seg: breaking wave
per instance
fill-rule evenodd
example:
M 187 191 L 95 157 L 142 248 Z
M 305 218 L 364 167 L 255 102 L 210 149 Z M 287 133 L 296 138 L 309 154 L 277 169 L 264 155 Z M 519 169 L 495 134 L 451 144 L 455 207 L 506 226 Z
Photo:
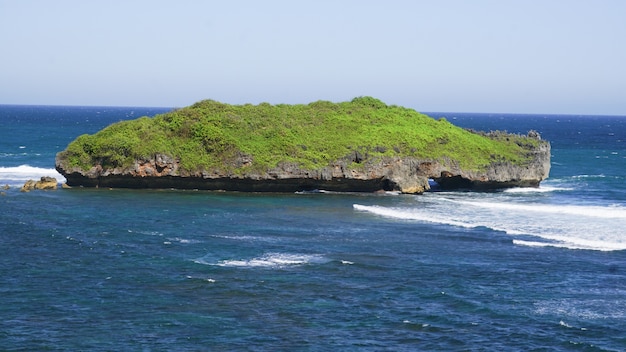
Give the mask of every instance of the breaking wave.
M 298 266 L 310 264 L 319 264 L 329 262 L 330 260 L 320 255 L 297 254 L 283 253 L 268 253 L 262 256 L 248 259 L 233 259 L 214 261 L 216 262 L 207 261 L 203 258 L 194 260 L 195 263 L 200 264 L 224 267 L 257 268 L 259 267 L 274 268 L 281 268 Z
M 382 217 L 469 228 L 484 227 L 513 236 L 513 244 L 540 247 L 560 247 L 572 249 L 584 249 L 605 251 L 626 250 L 626 235 L 616 229 L 626 228 L 626 207 L 619 205 L 581 205 L 541 204 L 533 202 L 525 203 L 481 198 L 468 200 L 461 200 L 442 197 L 433 197 L 416 206 L 404 207 L 386 207 L 375 205 L 353 205 L 355 210 L 378 215 Z
M 13 186 L 21 186 L 25 182 L 31 179 L 39 179 L 44 176 L 48 176 L 56 178 L 58 182 L 63 183 L 66 181 L 64 177 L 53 168 L 41 168 L 28 165 L 21 165 L 16 167 L 0 167 L 0 184 L 7 184 Z

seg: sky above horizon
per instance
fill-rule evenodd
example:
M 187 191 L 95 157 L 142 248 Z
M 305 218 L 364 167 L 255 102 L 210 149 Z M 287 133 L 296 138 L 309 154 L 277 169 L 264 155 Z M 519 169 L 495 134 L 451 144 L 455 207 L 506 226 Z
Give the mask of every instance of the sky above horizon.
M 318 100 L 345 101 L 357 96 L 373 96 L 389 104 L 402 105 L 419 111 L 626 115 L 626 0 L 514 0 L 372 1 L 368 0 L 260 1 L 130 0 L 126 1 L 32 0 L 0 0 L 0 104 L 182 107 L 207 98 L 233 104 L 255 103 L 307 103 Z

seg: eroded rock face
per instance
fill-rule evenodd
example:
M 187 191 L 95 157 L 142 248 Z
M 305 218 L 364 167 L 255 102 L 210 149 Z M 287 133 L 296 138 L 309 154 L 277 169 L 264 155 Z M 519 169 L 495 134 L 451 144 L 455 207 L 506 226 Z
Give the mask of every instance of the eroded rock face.
M 54 190 L 58 188 L 58 183 L 55 178 L 51 177 L 43 176 L 39 181 L 32 180 L 28 180 L 22 187 L 19 191 L 26 192 L 33 190 Z
M 548 177 L 550 166 L 550 144 L 542 143 L 538 149 L 530 151 L 533 161 L 523 166 L 505 162 L 493 163 L 484 171 L 463 170 L 453 161 L 422 160 L 410 157 L 385 157 L 372 160 L 365 160 L 357 155 L 344 158 L 335 162 L 324 168 L 312 170 L 304 169 L 295 164 L 283 163 L 263 173 L 252 171 L 236 174 L 227 173 L 219 170 L 208 170 L 191 173 L 185 172 L 180 169 L 179 161 L 170 156 L 158 154 L 147 160 L 137 160 L 132 167 L 124 168 L 105 169 L 100 165 L 95 165 L 86 172 L 79 169 L 65 167 L 65 161 L 57 156 L 56 165 L 57 170 L 66 177 L 68 186 L 131 188 L 167 188 L 265 192 L 290 192 L 319 189 L 350 192 L 398 191 L 403 193 L 418 194 L 430 189 L 429 179 L 435 180 L 442 189 L 456 189 L 461 188 L 482 190 L 512 187 L 538 186 L 541 181 Z M 233 162 L 238 166 L 248 166 L 254 163 L 253 157 L 241 155 Z
M 515 165 L 509 162 L 494 162 L 483 172 L 469 171 L 454 167 L 440 171 L 438 176 L 436 172 L 432 172 L 431 178 L 435 180 L 443 189 L 457 189 L 462 188 L 466 189 L 483 190 L 514 187 L 538 187 L 541 181 L 549 177 L 551 149 L 549 143 L 542 143 L 536 150 L 529 151 L 532 161 L 524 166 Z

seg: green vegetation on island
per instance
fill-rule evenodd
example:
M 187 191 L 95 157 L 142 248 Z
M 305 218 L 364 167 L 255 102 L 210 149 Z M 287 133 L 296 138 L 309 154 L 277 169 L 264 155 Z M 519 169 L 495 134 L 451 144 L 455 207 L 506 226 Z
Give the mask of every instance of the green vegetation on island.
M 150 158 L 157 154 L 168 155 L 178 160 L 181 169 L 190 172 L 201 170 L 216 170 L 233 174 L 240 174 L 251 171 L 264 172 L 283 162 L 293 163 L 304 169 L 320 169 L 337 160 L 358 154 L 353 166 L 358 168 L 359 160 L 388 156 L 407 156 L 427 160 L 447 160 L 458 163 L 459 167 L 468 170 L 485 170 L 491 163 L 505 161 L 522 166 L 531 160 L 528 151 L 540 143 L 538 139 L 503 133 L 477 133 L 460 128 L 443 119 L 437 120 L 408 108 L 388 105 L 373 97 L 358 97 L 349 102 L 335 103 L 324 101 L 294 105 L 262 103 L 258 105 L 233 105 L 207 100 L 151 118 L 146 117 L 115 123 L 92 135 L 81 135 L 60 154 L 69 166 L 87 170 L 98 164 L 105 168 L 123 168 L 132 166 L 135 161 Z M 243 155 L 251 161 L 246 163 L 236 163 Z

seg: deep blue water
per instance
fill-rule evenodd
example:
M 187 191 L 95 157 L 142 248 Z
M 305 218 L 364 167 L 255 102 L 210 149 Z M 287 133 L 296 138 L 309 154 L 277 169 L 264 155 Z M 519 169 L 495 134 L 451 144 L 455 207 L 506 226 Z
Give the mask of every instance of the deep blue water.
M 468 350 L 622 351 L 626 344 L 626 117 L 431 113 L 463 127 L 524 133 L 533 128 L 552 144 L 552 176 L 538 189 L 518 189 L 493 193 L 435 192 L 417 196 L 385 194 L 253 194 L 189 191 L 78 189 L 21 193 L 17 190 L 26 179 L 54 175 L 54 155 L 80 134 L 92 133 L 113 122 L 163 112 L 168 109 L 126 108 L 0 106 L 0 185 L 10 184 L 0 197 L 0 350 L 181 351 L 220 350 L 290 351 L 363 350 L 381 351 Z

